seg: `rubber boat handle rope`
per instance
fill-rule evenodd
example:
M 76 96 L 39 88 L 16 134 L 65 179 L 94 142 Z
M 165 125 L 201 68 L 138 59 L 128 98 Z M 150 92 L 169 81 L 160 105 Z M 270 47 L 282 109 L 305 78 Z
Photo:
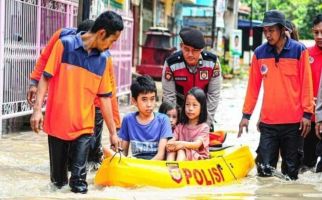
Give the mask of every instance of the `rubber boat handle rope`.
M 110 164 L 111 162 L 115 157 L 118 153 L 119 155 L 119 159 L 118 163 L 120 163 L 121 162 L 123 149 L 122 148 L 118 148 L 118 151 L 116 151 L 110 160 Z
M 226 161 L 226 159 L 222 156 L 218 156 L 218 157 L 222 158 L 224 162 L 228 168 L 230 172 L 233 176 L 236 181 L 237 181 L 237 178 L 231 168 Z

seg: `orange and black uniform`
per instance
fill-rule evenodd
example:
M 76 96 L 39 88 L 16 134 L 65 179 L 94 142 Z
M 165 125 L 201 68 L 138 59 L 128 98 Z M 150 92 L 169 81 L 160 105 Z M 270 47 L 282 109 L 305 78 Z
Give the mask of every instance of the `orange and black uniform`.
M 40 79 L 52 50 L 55 43 L 61 38 L 65 36 L 71 35 L 75 35 L 76 33 L 76 29 L 74 28 L 64 28 L 57 30 L 52 36 L 45 47 L 42 51 L 35 65 L 34 69 L 30 75 L 31 82 L 29 83 L 32 85 L 37 85 Z M 110 69 L 112 89 L 113 91 L 111 102 L 112 102 L 113 114 L 113 119 L 117 128 L 121 128 L 121 121 L 118 102 L 116 95 L 116 88 L 117 90 L 116 81 L 114 75 L 114 67 L 110 68 Z M 99 107 L 98 102 L 99 101 L 96 101 L 96 105 L 97 109 Z M 100 125 L 103 126 L 103 123 Z
M 61 38 L 65 36 L 71 35 L 75 35 L 77 30 L 74 28 L 63 28 L 58 30 L 54 33 L 45 47 L 41 53 L 39 58 L 37 61 L 34 69 L 30 75 L 31 85 L 37 85 L 40 79 L 48 60 L 55 43 Z M 95 114 L 95 120 L 94 137 L 92 138 L 90 151 L 88 161 L 92 161 L 98 163 L 103 155 L 102 151 L 101 142 L 103 127 L 104 121 L 99 106 L 99 102 L 96 98 L 95 105 L 96 103 Z M 116 81 L 114 75 L 114 68 L 110 66 L 109 70 L 110 70 L 112 90 L 112 99 L 111 99 L 113 111 L 113 119 L 117 128 L 121 128 L 121 121 L 118 102 L 116 95 Z M 108 62 L 112 62 L 110 57 Z
M 316 148 L 315 148 L 319 140 L 316 135 L 315 132 L 315 115 L 312 115 L 311 127 L 311 131 L 310 132 L 304 140 L 304 153 L 303 164 L 308 167 L 313 167 L 316 165 L 318 156 L 317 156 L 315 152 Z M 308 48 L 310 58 L 309 59 L 312 71 L 313 89 L 314 97 L 316 97 L 317 99 L 322 69 L 322 49 L 315 45 L 315 46 Z
M 263 83 L 263 99 L 261 111 L 259 128 L 261 133 L 259 146 L 257 151 L 258 157 L 262 159 L 261 164 L 276 167 L 279 151 L 281 150 L 282 159 L 286 161 L 286 168 L 282 172 L 295 179 L 297 178 L 300 159 L 298 151 L 301 142 L 301 138 L 299 130 L 300 123 L 303 117 L 311 119 L 313 111 L 313 90 L 308 50 L 300 43 L 288 38 L 282 50 L 278 55 L 275 48 L 267 43 L 262 45 L 255 50 L 249 74 L 249 78 L 247 91 L 243 108 L 243 117 L 249 120 L 257 101 L 261 85 Z
M 44 130 L 48 135 L 51 175 L 51 181 L 58 185 L 63 185 L 67 183 L 67 162 L 68 152 L 72 153 L 71 160 L 71 177 L 69 183 L 71 187 L 82 185 L 87 187 L 86 178 L 86 165 L 91 136 L 93 133 L 94 126 L 95 108 L 94 101 L 96 97 L 110 97 L 112 93 L 110 70 L 112 66 L 109 53 L 105 52 L 102 53 L 94 49 L 89 55 L 84 49 L 80 34 L 75 35 L 70 35 L 60 38 L 55 44 L 52 50 L 44 71 L 43 76 L 49 80 L 48 95 L 44 125 Z

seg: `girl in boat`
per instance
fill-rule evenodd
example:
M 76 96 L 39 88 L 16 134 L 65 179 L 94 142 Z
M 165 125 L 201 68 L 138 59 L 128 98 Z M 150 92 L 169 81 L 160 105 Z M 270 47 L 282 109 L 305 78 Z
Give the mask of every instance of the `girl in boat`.
M 163 113 L 167 115 L 169 117 L 172 129 L 173 132 L 175 128 L 179 121 L 179 112 L 180 114 L 179 108 L 176 107 L 176 105 L 168 101 L 163 101 L 159 108 L 159 113 Z
M 174 131 L 173 138 L 169 140 L 166 146 L 167 154 L 167 160 L 170 161 L 196 160 L 205 159 L 209 158 L 209 127 L 207 123 L 207 113 L 206 96 L 203 90 L 194 86 L 187 94 L 183 105 L 180 122 L 176 127 Z

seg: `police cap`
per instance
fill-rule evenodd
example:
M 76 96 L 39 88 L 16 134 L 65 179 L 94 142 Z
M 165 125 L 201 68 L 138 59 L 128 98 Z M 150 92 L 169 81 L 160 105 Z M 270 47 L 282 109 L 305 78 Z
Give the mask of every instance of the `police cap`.
M 192 47 L 196 49 L 200 49 L 204 48 L 205 44 L 205 41 L 202 33 L 201 32 L 201 31 L 191 28 L 185 27 L 186 28 L 182 28 L 179 34 L 179 35 L 181 39 L 184 44 Z

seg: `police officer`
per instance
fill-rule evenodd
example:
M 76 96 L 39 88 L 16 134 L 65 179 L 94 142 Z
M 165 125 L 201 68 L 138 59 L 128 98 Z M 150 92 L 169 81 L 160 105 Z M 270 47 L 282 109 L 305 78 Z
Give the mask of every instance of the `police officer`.
M 176 104 L 181 107 L 183 106 L 185 94 L 193 87 L 198 87 L 204 90 L 207 96 L 208 123 L 213 129 L 214 118 L 215 112 L 220 98 L 221 78 L 221 68 L 217 56 L 203 49 L 205 45 L 205 41 L 202 33 L 198 30 L 191 28 L 182 28 L 179 34 L 182 42 L 180 44 L 181 50 L 174 53 L 167 58 L 164 65 L 162 76 L 163 100 L 166 100 Z

